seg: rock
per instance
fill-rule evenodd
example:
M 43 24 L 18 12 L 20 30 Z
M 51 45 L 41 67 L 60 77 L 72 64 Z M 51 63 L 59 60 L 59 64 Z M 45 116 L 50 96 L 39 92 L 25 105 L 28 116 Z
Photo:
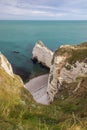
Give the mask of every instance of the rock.
M 12 52 L 17 54 L 21 52 L 18 51 L 12 51 Z
M 54 60 L 54 64 L 52 65 L 51 66 L 50 72 L 48 80 L 48 86 L 47 90 L 49 101 L 49 102 L 53 102 L 55 96 L 61 88 L 62 82 L 63 80 L 61 76 L 60 77 L 60 72 L 65 63 L 66 57 L 64 56 L 57 56 L 59 57 L 55 57 Z
M 73 70 L 68 71 L 70 70 L 67 70 L 64 66 L 62 69 L 60 73 L 60 75 L 63 79 L 65 81 L 68 83 L 76 82 L 75 81 L 77 77 L 85 76 L 83 75 L 87 74 L 87 68 L 85 67 L 86 65 L 86 63 L 82 62 L 78 62 L 78 61 L 74 64 L 77 66 L 71 65 L 72 69 Z
M 45 66 L 49 68 L 51 67 L 51 63 L 53 56 L 53 52 L 46 47 L 45 46 L 42 42 L 43 41 L 38 41 L 33 49 L 32 55 L 33 53 L 32 59 L 36 59 L 37 59 L 39 63 L 41 63 Z M 35 61 L 37 60 L 33 60 Z
M 13 70 L 11 65 L 5 56 L 0 52 L 0 68 L 3 68 L 6 72 L 7 73 L 11 76 L 14 77 Z
M 48 80 L 48 85 L 47 90 L 49 101 L 49 102 L 53 102 L 54 98 L 59 91 L 60 90 L 62 89 L 62 83 L 64 82 L 68 83 L 72 83 L 75 82 L 77 77 L 81 77 L 85 75 L 87 75 L 87 63 L 83 61 L 85 60 L 83 59 L 87 59 L 87 46 L 77 45 L 78 46 L 74 45 L 75 46 L 68 45 L 64 45 L 66 46 L 62 46 L 55 51 L 53 56 L 52 63 L 50 68 L 50 72 Z M 78 86 L 77 88 L 79 88 Z

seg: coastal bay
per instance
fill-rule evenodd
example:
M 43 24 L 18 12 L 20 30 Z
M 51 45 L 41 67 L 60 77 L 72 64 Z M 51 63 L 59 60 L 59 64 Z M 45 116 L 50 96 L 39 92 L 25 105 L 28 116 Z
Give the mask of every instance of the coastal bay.
M 26 80 L 28 78 L 29 82 L 28 81 L 25 85 L 19 76 L 13 73 L 11 65 L 2 53 L 1 52 L 1 56 L 0 79 L 1 77 L 0 87 L 1 95 L 0 100 L 1 106 L 0 110 L 1 114 L 1 120 L 2 118 L 5 125 L 4 126 L 1 122 L 0 126 L 6 128 L 7 123 L 6 122 L 6 118 L 9 123 L 9 127 L 13 130 L 14 126 L 18 128 L 19 123 L 23 122 L 21 126 L 23 129 L 27 128 L 34 129 L 32 128 L 37 129 L 38 127 L 38 123 L 41 122 L 41 127 L 43 127 L 43 123 L 48 129 L 55 128 L 64 128 L 62 127 L 65 123 L 64 129 L 69 130 L 70 127 L 74 126 L 74 130 L 77 126 L 81 126 L 81 130 L 82 130 L 82 127 L 78 122 L 74 125 L 68 122 L 68 129 L 67 127 L 67 123 L 64 121 L 73 120 L 72 114 L 76 117 L 80 116 L 79 120 L 84 124 L 84 128 L 87 128 L 87 124 L 86 126 L 87 120 L 86 121 L 87 114 L 86 109 L 87 107 L 86 102 L 87 102 L 86 98 L 87 94 L 86 83 L 87 85 L 87 42 L 77 45 L 63 45 L 59 47 L 56 51 L 52 52 L 40 41 L 39 41 L 32 50 L 32 60 L 30 59 L 32 63 L 35 67 L 36 71 L 34 71 L 34 73 L 39 71 L 42 75 L 42 70 L 46 70 L 47 69 L 43 66 L 45 65 L 50 69 L 49 76 L 48 74 L 37 77 L 35 77 L 39 75 L 37 73 L 33 75 L 30 74 L 30 77 L 25 76 L 28 74 L 31 72 L 29 68 L 28 71 L 24 71 L 24 68 L 18 68 L 17 73 L 19 72 L 24 75 Z M 21 53 L 18 51 L 12 51 L 13 54 L 18 55 Z M 10 121 L 14 121 L 14 125 L 10 124 Z M 83 112 L 85 113 L 86 113 L 83 118 L 82 116 Z M 33 58 L 38 58 L 34 60 L 34 65 L 32 61 L 34 59 Z M 20 60 L 20 59 L 18 63 L 22 60 L 22 56 Z M 26 68 L 28 64 L 25 64 Z M 84 109 L 83 106 L 83 102 L 84 104 Z M 66 61 L 68 61 L 68 65 L 67 63 Z M 5 110 L 4 108 L 6 108 L 6 112 Z M 9 102 L 9 107 L 8 105 Z M 31 127 L 30 125 L 31 122 Z M 83 111 L 82 110 L 83 107 Z

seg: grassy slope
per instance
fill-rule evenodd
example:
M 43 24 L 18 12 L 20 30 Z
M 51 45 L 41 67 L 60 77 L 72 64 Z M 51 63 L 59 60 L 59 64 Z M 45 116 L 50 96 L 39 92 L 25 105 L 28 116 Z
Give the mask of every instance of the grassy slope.
M 72 96 L 68 96 L 68 92 L 66 92 L 71 90 L 69 89 L 72 88 L 78 83 L 68 84 L 68 88 L 67 91 L 65 87 L 64 86 L 62 91 L 60 91 L 59 96 L 57 96 L 55 101 L 49 106 L 45 106 L 38 104 L 33 101 L 32 97 L 23 87 L 23 85 L 18 76 L 14 76 L 16 77 L 14 79 L 9 76 L 1 69 L 0 70 L 0 130 L 6 130 L 4 129 L 11 130 L 62 130 L 74 130 L 78 128 L 80 129 L 78 130 L 86 130 L 87 128 L 87 123 L 86 119 L 87 115 L 87 90 L 86 88 L 87 80 L 85 77 L 84 79 L 82 85 L 81 83 L 81 87 L 80 91 L 77 92 L 79 93 Z M 64 100 L 60 100 L 62 99 L 60 97 L 63 95 L 64 96 Z

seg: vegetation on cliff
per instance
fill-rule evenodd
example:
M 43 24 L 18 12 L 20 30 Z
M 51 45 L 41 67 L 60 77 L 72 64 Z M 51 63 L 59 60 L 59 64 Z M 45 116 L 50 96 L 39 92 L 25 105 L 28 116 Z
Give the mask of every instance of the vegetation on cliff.
M 80 90 L 79 88 L 78 92 L 73 95 L 68 95 L 68 91 L 74 87 L 75 88 L 77 84 L 79 79 L 78 78 L 76 83 L 69 84 L 65 84 L 65 82 L 62 90 L 61 89 L 59 95 L 56 96 L 56 100 L 51 104 L 47 106 L 45 106 L 38 104 L 33 101 L 32 97 L 29 93 L 23 86 L 23 84 L 21 80 L 18 76 L 14 75 L 16 76 L 13 78 L 6 73 L 3 69 L 0 69 L 0 129 L 3 130 L 7 129 L 8 130 L 53 130 L 70 130 L 86 130 L 87 128 L 87 84 L 87 78 L 83 76 L 81 81 L 82 81 L 80 85 Z M 65 88 L 68 87 L 68 89 Z
M 69 45 L 71 46 L 68 45 L 62 46 L 56 50 L 53 57 L 52 63 L 52 65 L 54 61 L 54 57 L 55 57 L 59 55 L 62 55 L 67 56 L 68 63 L 73 64 L 77 61 L 81 62 L 82 61 L 86 59 L 87 57 L 87 42 L 83 43 L 82 43 L 78 45 L 71 45 L 73 46 Z

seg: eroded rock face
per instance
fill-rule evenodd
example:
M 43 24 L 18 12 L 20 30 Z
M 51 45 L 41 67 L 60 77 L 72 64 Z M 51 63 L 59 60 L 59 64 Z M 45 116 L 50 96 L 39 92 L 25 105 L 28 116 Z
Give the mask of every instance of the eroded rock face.
M 7 73 L 11 76 L 14 77 L 13 70 L 11 65 L 5 56 L 0 52 L 0 67 L 2 67 L 6 72 Z
M 50 72 L 48 80 L 48 86 L 47 90 L 49 101 L 49 102 L 53 102 L 55 96 L 58 92 L 58 91 L 62 89 L 62 84 L 64 80 L 66 83 L 71 83 L 75 82 L 77 77 L 84 77 L 82 76 L 87 75 L 87 64 L 82 62 L 81 63 L 77 61 L 75 64 L 77 66 L 71 65 L 67 63 L 64 65 L 64 57 L 61 62 L 58 64 L 56 64 L 56 61 L 51 67 Z M 72 67 L 68 70 L 69 69 L 64 66 L 68 66 Z
M 63 80 L 60 74 L 61 71 L 63 66 L 64 66 L 66 58 L 65 56 L 57 56 L 59 57 L 55 57 L 54 62 L 53 66 L 52 64 L 51 67 L 50 72 L 48 80 L 48 86 L 47 90 L 49 101 L 49 102 L 53 102 L 55 96 L 61 88 L 62 82 Z
M 74 46 L 66 45 L 67 46 L 62 46 L 57 50 L 54 52 L 53 59 L 53 63 L 51 64 L 49 77 L 48 80 L 48 85 L 47 92 L 48 94 L 49 102 L 53 102 L 55 96 L 62 88 L 62 83 L 64 82 L 68 83 L 72 83 L 75 82 L 77 77 L 81 77 L 82 76 L 87 75 L 87 63 L 84 62 L 87 56 L 87 47 Z M 71 61 L 73 63 L 72 61 L 76 61 L 75 62 L 74 64 L 68 63 Z M 72 55 L 77 54 L 74 56 Z M 83 52 L 85 51 L 86 53 Z M 78 61 L 79 60 L 81 61 Z
M 68 83 L 71 83 L 75 81 L 77 77 L 82 77 L 87 74 L 87 64 L 83 62 L 79 62 L 77 61 L 74 65 L 66 64 L 66 66 L 62 68 L 62 71 L 61 69 L 60 75 L 63 79 L 65 81 Z
M 47 67 L 50 68 L 51 67 L 51 63 L 53 56 L 53 52 L 46 47 L 45 46 L 42 42 L 43 41 L 38 41 L 33 49 L 32 55 L 33 53 L 32 59 L 37 59 L 39 63 L 41 63 Z

